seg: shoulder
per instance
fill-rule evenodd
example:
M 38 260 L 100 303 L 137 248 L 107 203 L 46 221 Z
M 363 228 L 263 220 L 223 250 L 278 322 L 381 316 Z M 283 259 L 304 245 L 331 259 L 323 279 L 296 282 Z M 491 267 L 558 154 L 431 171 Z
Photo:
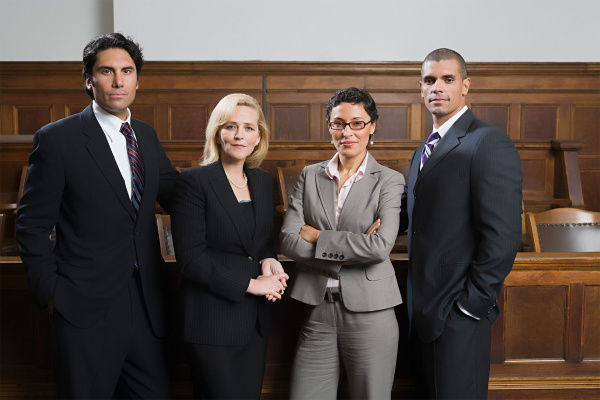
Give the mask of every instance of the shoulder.
M 83 125 L 83 113 L 78 113 L 48 124 L 43 127 L 39 129 L 36 135 L 46 135 L 50 134 L 54 135 L 69 133 L 80 130 Z
M 371 154 L 369 161 L 374 163 L 374 169 L 379 171 L 379 179 L 383 182 L 387 182 L 395 184 L 404 184 L 404 177 L 401 173 L 383 165 L 377 162 Z M 367 165 L 367 169 L 371 169 L 368 167 Z
M 303 170 L 304 175 L 309 175 L 309 174 L 313 175 L 324 172 L 327 165 L 328 165 L 329 161 L 330 160 L 324 161 L 306 166 Z

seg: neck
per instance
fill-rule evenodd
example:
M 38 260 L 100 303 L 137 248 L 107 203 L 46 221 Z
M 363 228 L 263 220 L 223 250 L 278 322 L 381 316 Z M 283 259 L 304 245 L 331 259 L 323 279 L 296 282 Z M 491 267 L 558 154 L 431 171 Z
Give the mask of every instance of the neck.
M 356 173 L 363 161 L 367 154 L 366 150 L 355 156 L 350 158 L 339 155 L 338 164 L 338 171 L 340 174 L 344 173 L 350 175 Z
M 228 162 L 222 159 L 221 160 L 222 164 L 225 172 L 228 177 L 232 179 L 240 181 L 243 180 L 243 168 L 244 162 L 243 160 L 235 162 Z

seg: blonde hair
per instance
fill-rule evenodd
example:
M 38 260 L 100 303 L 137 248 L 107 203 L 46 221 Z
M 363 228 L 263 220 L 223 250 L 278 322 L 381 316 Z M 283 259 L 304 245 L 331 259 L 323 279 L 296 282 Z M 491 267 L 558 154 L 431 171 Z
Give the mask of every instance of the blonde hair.
M 202 159 L 200 164 L 203 166 L 214 163 L 219 160 L 220 152 L 220 143 L 219 132 L 224 125 L 229 122 L 237 106 L 246 106 L 255 110 L 258 115 L 258 124 L 260 141 L 253 151 L 246 159 L 247 166 L 252 169 L 258 167 L 265 158 L 268 151 L 269 139 L 269 130 L 260 104 L 251 96 L 244 94 L 237 93 L 228 95 L 221 99 L 211 114 L 206 128 L 205 137 L 205 145 Z

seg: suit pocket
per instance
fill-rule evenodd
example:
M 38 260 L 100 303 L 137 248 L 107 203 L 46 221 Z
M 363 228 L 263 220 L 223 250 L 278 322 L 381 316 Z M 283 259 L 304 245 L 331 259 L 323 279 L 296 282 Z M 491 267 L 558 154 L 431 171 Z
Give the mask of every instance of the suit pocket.
M 395 271 L 390 261 L 386 263 L 382 263 L 368 266 L 365 270 L 366 276 L 368 280 L 372 281 L 384 279 L 389 278 L 395 275 Z

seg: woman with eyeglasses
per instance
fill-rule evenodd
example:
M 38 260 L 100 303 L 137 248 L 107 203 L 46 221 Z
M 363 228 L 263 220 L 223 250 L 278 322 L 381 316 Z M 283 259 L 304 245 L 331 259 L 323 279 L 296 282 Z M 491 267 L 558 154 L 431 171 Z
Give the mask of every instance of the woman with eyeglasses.
M 194 399 L 260 399 L 266 359 L 267 337 L 271 321 L 269 302 L 281 299 L 288 279 L 271 245 L 273 224 L 272 179 L 270 173 L 257 168 L 267 154 L 269 131 L 261 107 L 255 99 L 245 94 L 230 94 L 222 99 L 214 109 L 207 124 L 204 154 L 201 167 L 183 170 L 177 189 L 172 220 L 173 239 L 177 261 L 182 277 L 180 291 L 183 332 L 194 390 Z
M 298 270 L 290 296 L 307 305 L 292 368 L 290 399 L 336 399 L 339 377 L 342 365 L 348 376 L 350 399 L 390 399 L 395 370 L 399 333 L 394 307 L 402 303 L 399 287 L 389 256 L 398 234 L 401 197 L 404 181 L 401 174 L 377 163 L 367 149 L 375 134 L 378 116 L 375 102 L 367 91 L 352 87 L 337 92 L 329 101 L 326 113 L 329 131 L 337 152 L 332 159 L 306 167 L 299 178 L 287 209 L 280 237 L 282 253 L 296 261 Z

